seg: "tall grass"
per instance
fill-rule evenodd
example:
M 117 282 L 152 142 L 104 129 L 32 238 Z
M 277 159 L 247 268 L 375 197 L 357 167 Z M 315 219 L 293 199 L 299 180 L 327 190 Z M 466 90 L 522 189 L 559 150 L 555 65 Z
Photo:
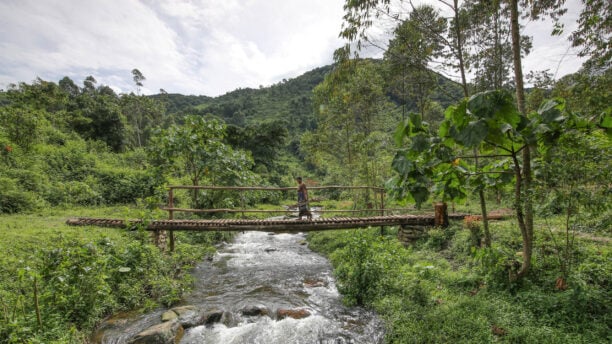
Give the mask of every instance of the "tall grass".
M 102 318 L 121 310 L 148 309 L 159 306 L 168 306 L 180 300 L 184 293 L 190 290 L 192 283 L 189 273 L 190 268 L 205 255 L 215 249 L 211 246 L 216 242 L 227 238 L 213 234 L 195 239 L 183 234 L 178 236 L 177 250 L 172 254 L 163 253 L 151 243 L 150 233 L 140 230 L 131 231 L 93 227 L 71 227 L 64 224 L 67 217 L 76 216 L 135 218 L 143 216 L 136 209 L 108 208 L 49 209 L 37 214 L 0 215 L 0 228 L 3 238 L 0 242 L 0 335 L 0 343 L 82 343 L 87 341 L 87 335 Z

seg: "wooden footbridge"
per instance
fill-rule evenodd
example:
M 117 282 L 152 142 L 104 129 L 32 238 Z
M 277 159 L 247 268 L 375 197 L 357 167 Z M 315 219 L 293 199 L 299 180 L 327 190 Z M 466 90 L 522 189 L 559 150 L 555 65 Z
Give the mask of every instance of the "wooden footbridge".
M 163 230 L 212 231 L 253 231 L 276 232 L 301 232 L 371 227 L 390 226 L 436 226 L 435 216 L 431 215 L 387 215 L 385 216 L 355 217 L 341 217 L 315 218 L 311 220 L 283 219 L 209 219 L 187 220 L 153 220 L 149 221 L 96 218 L 72 218 L 67 220 L 67 224 L 72 225 L 95 226 L 115 228 L 130 228 L 144 225 L 144 229 L 152 231 Z
M 398 226 L 402 228 L 444 226 L 448 225 L 448 219 L 463 218 L 464 215 L 448 215 L 445 206 L 435 206 L 435 214 L 427 215 L 415 215 L 405 214 L 408 209 L 397 209 L 385 208 L 385 192 L 383 188 L 364 186 L 341 186 L 309 187 L 311 205 L 321 217 L 315 217 L 311 220 L 300 220 L 293 215 L 298 212 L 295 206 L 277 210 L 266 210 L 246 209 L 243 194 L 247 192 L 259 191 L 286 192 L 295 191 L 297 188 L 242 187 L 198 186 L 169 186 L 168 191 L 168 204 L 160 208 L 168 212 L 168 219 L 151 221 L 96 218 L 72 218 L 67 220 L 67 225 L 86 225 L 117 228 L 131 228 L 142 227 L 147 230 L 156 232 L 169 231 L 171 250 L 174 246 L 174 240 L 173 231 L 181 230 L 194 231 L 245 231 L 286 232 L 299 232 L 389 226 Z M 239 209 L 218 208 L 214 209 L 196 209 L 175 207 L 175 191 L 180 189 L 190 192 L 213 192 L 226 191 L 237 192 L 236 199 L 242 200 Z M 371 193 L 364 209 L 330 210 L 316 207 L 316 202 L 312 197 L 318 190 L 358 190 Z M 208 219 L 175 219 L 175 213 L 207 213 L 211 214 L 228 213 L 239 214 L 240 218 Z M 270 218 L 264 219 L 245 218 L 247 213 L 265 214 Z M 286 216 L 269 217 L 284 213 Z

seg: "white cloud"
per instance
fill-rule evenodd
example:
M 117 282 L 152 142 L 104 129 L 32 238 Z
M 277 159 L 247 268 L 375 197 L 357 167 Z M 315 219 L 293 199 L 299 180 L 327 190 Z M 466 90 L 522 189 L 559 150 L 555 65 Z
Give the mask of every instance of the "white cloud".
M 343 44 L 338 37 L 342 20 L 344 0 L 225 0 L 221 1 L 113 0 L 1 0 L 0 6 L 0 88 L 21 81 L 29 82 L 38 77 L 55 82 L 67 75 L 79 84 L 87 75 L 92 75 L 100 82 L 127 93 L 134 90 L 130 71 L 136 67 L 146 76 L 144 93 L 157 93 L 161 87 L 169 92 L 215 96 L 242 87 L 254 87 L 271 84 L 332 62 L 332 52 Z M 537 49 L 524 61 L 527 68 L 558 65 L 568 45 L 566 41 L 553 44 L 545 44 L 546 48 Z M 577 70 L 577 64 L 561 63 L 560 75 Z
M 533 49 L 529 55 L 523 60 L 524 72 L 526 74 L 530 71 L 539 71 L 548 70 L 556 78 L 572 73 L 577 72 L 586 59 L 577 57 L 578 49 L 572 48 L 568 38 L 572 31 L 576 30 L 581 6 L 578 0 L 570 0 L 565 4 L 569 11 L 560 19 L 564 26 L 564 31 L 562 35 L 558 36 L 550 36 L 553 28 L 553 23 L 551 19 L 539 21 L 534 21 L 525 23 L 525 29 L 527 34 L 533 37 Z
M 0 88 L 21 81 L 29 82 L 37 77 L 56 82 L 66 74 L 79 83 L 88 75 L 92 75 L 101 83 L 126 92 L 133 91 L 130 69 L 137 68 L 146 76 L 144 92 L 156 93 L 161 87 L 169 92 L 216 95 L 241 87 L 265 85 L 278 81 L 279 76 L 294 72 L 296 76 L 312 68 L 331 62 L 331 53 L 342 43 L 336 38 L 341 18 L 342 0 L 305 2 L 296 0 L 252 1 L 227 0 L 223 1 L 132 1 L 114 0 L 83 1 L 77 0 L 61 1 L 5 0 L 0 3 L 0 47 L 2 54 L 0 65 Z M 312 20 L 305 33 L 292 34 L 305 28 L 305 19 Z

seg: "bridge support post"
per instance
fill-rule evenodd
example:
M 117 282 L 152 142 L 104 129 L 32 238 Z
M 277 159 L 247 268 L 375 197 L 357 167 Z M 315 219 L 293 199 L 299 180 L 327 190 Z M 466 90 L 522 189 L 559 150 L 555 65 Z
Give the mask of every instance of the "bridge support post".
M 444 202 L 439 202 L 434 204 L 435 214 L 435 219 L 434 224 L 436 227 L 440 227 L 445 228 L 449 226 L 449 219 L 448 215 L 447 204 Z
M 401 225 L 398 231 L 398 240 L 405 246 L 412 244 L 419 239 L 423 237 L 425 233 L 426 227 L 422 226 L 410 225 Z
M 165 230 L 155 230 L 152 234 L 154 243 L 162 252 L 166 251 L 167 245 L 167 231 Z

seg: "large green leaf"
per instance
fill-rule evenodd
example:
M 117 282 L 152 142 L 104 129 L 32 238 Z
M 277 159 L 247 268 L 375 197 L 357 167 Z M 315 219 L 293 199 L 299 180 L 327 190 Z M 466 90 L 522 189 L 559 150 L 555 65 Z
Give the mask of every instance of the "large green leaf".
M 410 193 L 414 200 L 415 200 L 417 207 L 420 207 L 420 205 L 428 200 L 429 196 L 429 189 L 425 186 L 421 184 L 412 184 L 409 188 Z
M 454 133 L 455 140 L 461 143 L 467 147 L 474 147 L 480 145 L 487 136 L 489 129 L 485 120 L 478 120 L 476 121 L 471 121 L 466 127 L 461 130 Z
M 449 132 L 451 124 L 450 121 L 446 120 L 444 120 L 440 125 L 439 129 L 438 130 L 438 135 L 443 138 L 447 137 L 448 134 L 449 136 Z
M 409 113 L 409 119 L 411 126 L 411 134 L 412 134 L 424 131 L 425 129 L 422 122 L 421 115 L 414 113 L 410 112 L 412 113 Z
M 425 134 L 421 133 L 418 134 L 412 137 L 411 150 L 421 153 L 429 149 L 430 147 L 428 138 Z
M 608 137 L 608 138 L 612 138 L 612 116 L 609 111 L 606 113 L 604 113 L 600 121 L 599 126 L 604 129 Z
M 407 136 L 409 132 L 409 122 L 410 121 L 406 120 L 404 121 L 399 123 L 397 127 L 396 128 L 394 135 L 394 139 L 397 146 L 400 147 L 403 145 L 404 140 Z
M 398 151 L 395 156 L 392 162 L 392 168 L 402 175 L 405 175 L 409 173 L 414 169 L 414 165 L 412 161 L 408 159 L 404 151 Z
M 503 91 L 486 91 L 474 95 L 469 99 L 467 107 L 469 113 L 478 118 L 486 118 L 501 123 L 510 123 L 514 128 L 520 121 L 520 116 L 514 104 L 512 97 L 509 92 Z
M 453 151 L 450 147 L 439 145 L 434 151 L 434 155 L 439 161 L 444 162 L 449 162 L 455 159 L 455 155 Z
M 563 122 L 566 118 L 563 114 L 564 105 L 565 104 L 555 99 L 549 100 L 542 104 L 542 106 L 538 109 L 538 113 L 540 114 L 542 122 L 547 123 L 559 122 Z
M 610 129 L 612 129 L 612 114 L 608 113 L 607 113 L 603 115 L 600 122 L 600 126 L 603 128 Z
M 445 112 L 445 117 L 452 122 L 453 125 L 460 127 L 467 125 L 470 119 L 467 113 L 467 103 L 465 100 L 455 106 L 450 106 Z

